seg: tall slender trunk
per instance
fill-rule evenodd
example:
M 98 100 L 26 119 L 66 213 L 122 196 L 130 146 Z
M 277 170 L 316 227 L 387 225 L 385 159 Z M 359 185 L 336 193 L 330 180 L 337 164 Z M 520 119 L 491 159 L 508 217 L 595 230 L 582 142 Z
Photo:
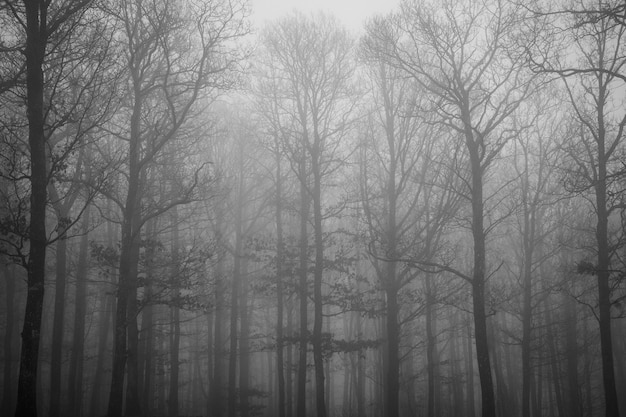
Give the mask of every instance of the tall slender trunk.
M 399 309 L 397 297 L 397 290 L 395 282 L 387 282 L 386 299 L 386 317 L 387 357 L 385 381 L 386 387 L 386 396 L 385 400 L 387 417 L 399 417 L 399 393 L 400 387 L 399 380 L 400 370 L 399 347 L 399 332 L 398 319 Z M 395 269 L 395 262 L 389 262 L 390 266 L 389 269 Z
M 300 197 L 301 201 L 300 208 L 299 269 L 299 284 L 298 282 L 300 300 L 299 317 L 300 323 L 298 372 L 297 387 L 297 406 L 296 417 L 307 417 L 306 412 L 306 386 L 307 364 L 308 332 L 308 319 L 307 315 L 308 305 L 308 236 L 309 202 L 306 180 L 307 176 L 306 161 L 303 154 L 300 164 Z
M 126 388 L 125 414 L 131 416 L 136 416 L 141 415 L 141 405 L 139 379 L 139 337 L 138 322 L 139 308 L 137 298 L 138 279 L 137 281 L 140 246 L 140 238 L 138 237 L 132 241 L 131 256 L 132 262 L 127 285 L 127 300 L 126 335 L 127 339 L 126 362 L 126 373 L 127 377 Z M 134 216 L 138 217 L 138 209 Z M 139 222 L 136 217 L 135 221 Z
M 224 330 L 223 325 L 225 321 L 225 308 L 224 301 L 225 293 L 224 270 L 224 254 L 219 252 L 215 270 L 215 301 L 213 342 L 214 350 L 214 356 L 209 359 L 213 361 L 213 383 L 210 388 L 210 411 L 209 415 L 212 417 L 222 417 L 224 413 L 224 404 L 223 399 L 224 395 L 223 386 L 224 336 Z M 218 209 L 216 215 L 216 222 L 219 228 L 224 220 L 222 211 Z M 218 245 L 221 238 L 221 233 L 218 228 L 217 235 Z
M 43 105 L 44 87 L 43 64 L 47 39 L 47 4 L 36 0 L 24 0 L 26 23 L 26 46 L 25 50 L 26 66 L 28 137 L 30 156 L 30 183 L 31 187 L 29 237 L 30 250 L 26 267 L 27 271 L 27 295 L 23 327 L 19 374 L 18 379 L 16 417 L 37 417 L 37 385 L 39 353 L 44 295 L 45 262 L 47 242 L 46 225 L 47 182 L 46 145 L 44 133 L 44 112 Z
M 86 308 L 87 298 L 88 247 L 89 248 L 88 234 L 90 219 L 90 206 L 87 206 L 83 214 L 82 220 L 83 224 L 81 234 L 80 247 L 76 272 L 76 281 L 73 336 L 73 341 L 71 359 L 69 373 L 69 406 L 70 414 L 75 417 L 80 417 L 82 414 L 83 392 L 84 338 Z
M 596 238 L 598 250 L 597 255 L 597 273 L 598 295 L 600 341 L 602 365 L 602 374 L 604 389 L 605 417 L 619 417 L 618 401 L 615 378 L 611 322 L 611 290 L 609 281 L 611 264 L 609 244 L 607 198 L 607 157 L 604 147 L 605 130 L 602 118 L 599 121 L 600 131 L 598 143 L 598 179 L 595 184 L 597 222 L 596 227 Z M 600 117 L 603 111 L 599 111 Z
M 454 399 L 452 409 L 452 415 L 458 416 L 463 414 L 464 404 L 462 381 L 461 372 L 459 365 L 462 361 L 462 357 L 460 357 L 458 343 L 459 345 L 460 335 L 458 337 L 453 335 L 450 341 L 450 359 L 452 362 L 451 370 L 452 384 L 452 391 Z M 459 311 L 455 311 L 452 315 L 451 320 L 451 329 L 459 329 L 459 321 L 458 319 Z
M 150 413 L 153 408 L 155 367 L 155 337 L 154 333 L 155 319 L 155 307 L 151 301 L 154 295 L 154 287 L 153 282 L 155 271 L 155 255 L 154 244 L 156 240 L 155 220 L 152 220 L 147 223 L 146 230 L 146 237 L 148 244 L 145 255 L 146 269 L 146 278 L 144 298 L 148 301 L 142 310 L 142 321 L 140 335 L 140 349 L 142 353 L 142 359 L 140 362 L 139 374 L 141 379 L 141 396 L 140 400 L 142 408 L 145 412 Z
M 314 229 L 315 255 L 313 290 L 314 312 L 314 319 L 312 340 L 315 372 L 316 402 L 317 417 L 326 417 L 325 381 L 323 351 L 322 331 L 323 321 L 322 281 L 324 269 L 324 254 L 323 239 L 321 193 L 321 175 L 319 163 L 321 157 L 319 149 L 315 146 L 317 150 L 312 153 L 313 191 L 312 199 L 313 205 Z M 317 138 L 316 145 L 320 142 Z
M 486 263 L 486 236 L 484 228 L 483 175 L 483 170 L 479 139 L 474 137 L 472 126 L 467 122 L 472 119 L 468 108 L 462 108 L 462 118 L 465 122 L 465 137 L 471 168 L 471 192 L 472 220 L 471 224 L 473 241 L 473 253 L 472 294 L 476 353 L 481 391 L 482 417 L 496 417 L 496 407 L 488 343 L 487 317 L 485 309 Z
M 94 372 L 94 378 L 89 410 L 89 415 L 101 415 L 100 403 L 102 394 L 102 387 L 104 381 L 106 350 L 110 331 L 111 318 L 112 318 L 114 302 L 113 298 L 105 293 L 101 297 L 99 305 L 98 334 L 98 343 L 96 364 Z
M 293 371 L 293 359 L 294 347 L 293 343 L 289 343 L 286 347 L 286 362 L 285 367 L 286 371 L 285 378 L 285 411 L 286 417 L 292 417 L 294 412 L 294 401 L 293 394 L 294 390 Z M 293 298 L 287 298 L 287 317 L 286 334 L 293 335 L 293 315 L 294 311 Z
M 206 416 L 213 417 L 213 406 L 212 402 L 213 398 L 214 381 L 215 353 L 216 350 L 214 340 L 214 319 L 215 313 L 209 311 L 206 316 L 207 320 L 206 326 L 207 338 L 206 346 L 207 350 L 207 366 L 206 373 L 207 387 L 206 391 L 207 395 L 206 408 Z
M 230 326 L 229 366 L 228 371 L 229 378 L 228 387 L 228 417 L 235 417 L 237 413 L 237 373 L 239 328 L 239 299 L 241 291 L 241 266 L 243 254 L 243 239 L 244 239 L 242 227 L 243 215 L 243 172 L 240 171 L 238 189 L 238 202 L 235 214 L 235 244 L 233 256 L 233 269 L 231 287 Z
M 282 181 L 281 158 L 279 151 L 277 149 L 276 154 L 276 185 L 275 208 L 276 236 L 276 276 L 277 284 L 276 288 L 277 306 L 276 337 L 276 358 L 278 389 L 278 417 L 286 417 L 284 357 L 284 338 L 283 333 L 284 311 L 283 280 L 284 246 L 282 216 Z
M 531 413 L 530 392 L 531 366 L 532 319 L 532 278 L 533 252 L 535 245 L 534 239 L 535 223 L 531 216 L 527 193 L 525 192 L 523 234 L 523 285 L 522 342 L 521 346 L 522 354 L 522 417 L 530 417 Z
M 475 417 L 475 404 L 474 381 L 475 381 L 474 374 L 474 364 L 473 343 L 472 328 L 469 317 L 467 320 L 467 339 L 466 350 L 467 354 L 466 358 L 467 370 L 467 408 L 466 413 L 467 417 Z
M 568 408 L 567 415 L 570 417 L 582 417 L 581 393 L 578 372 L 578 366 L 580 353 L 578 349 L 577 324 L 577 318 L 575 302 L 570 296 L 564 294 L 565 315 L 566 351 L 567 358 L 568 392 Z
M 8 416 L 13 412 L 14 402 L 14 384 L 13 359 L 14 325 L 16 320 L 15 309 L 15 301 L 16 292 L 15 277 L 10 271 L 11 267 L 5 264 L 0 264 L 0 275 L 6 284 L 5 296 L 6 302 L 6 324 L 3 342 L 3 384 L 2 403 L 0 407 L 2 414 Z
M 55 289 L 53 321 L 50 366 L 50 406 L 49 413 L 50 417 L 59 417 L 61 410 L 61 393 L 62 379 L 61 377 L 63 360 L 62 359 L 65 307 L 66 301 L 67 249 L 67 240 L 64 236 L 57 240 L 56 247 L 56 272 Z M 66 218 L 69 213 L 59 211 L 57 215 L 58 219 Z
M 385 110 L 386 122 L 385 126 L 387 143 L 390 159 L 389 171 L 386 186 L 386 201 L 388 208 L 385 230 L 388 256 L 392 261 L 386 263 L 383 280 L 383 285 L 386 295 L 386 327 L 387 347 L 386 376 L 385 380 L 386 388 L 385 408 L 388 417 L 399 417 L 400 359 L 399 353 L 400 339 L 398 294 L 400 290 L 398 279 L 397 264 L 395 260 L 398 256 L 397 251 L 398 240 L 397 219 L 398 200 L 396 177 L 398 168 L 395 133 L 395 121 L 392 109 L 386 105 Z M 390 93 L 386 88 L 386 84 L 383 84 L 383 93 L 387 98 Z
M 436 402 L 436 382 L 437 376 L 436 333 L 433 301 L 434 297 L 431 275 L 426 273 L 425 279 L 426 291 L 426 304 L 425 318 L 426 322 L 427 354 L 428 386 L 428 400 L 427 417 L 435 417 L 439 415 L 439 408 Z
M 246 277 L 247 275 L 247 260 L 242 257 L 241 276 L 241 291 L 240 314 L 240 328 L 239 367 L 239 375 L 240 417 L 250 417 L 250 324 L 250 316 L 252 312 L 250 306 L 254 304 L 253 300 L 249 301 L 248 297 L 249 291 Z
M 111 320 L 114 308 L 114 298 L 108 295 L 110 288 L 109 278 L 108 273 L 105 277 L 105 285 L 107 289 L 98 291 L 102 294 L 100 299 L 98 325 L 98 340 L 97 357 L 89 411 L 90 416 L 103 414 L 100 408 L 100 402 L 102 395 L 102 384 L 104 384 L 105 354 L 109 338 Z M 117 230 L 110 221 L 107 225 L 107 244 L 111 249 L 117 240 Z M 111 210 L 112 202 L 109 200 L 107 210 Z
M 549 351 L 550 363 L 550 369 L 555 397 L 555 401 L 551 403 L 556 406 L 559 417 L 565 417 L 566 415 L 563 399 L 563 393 L 561 385 L 561 377 L 557 347 L 553 328 L 555 327 L 551 316 L 550 306 L 549 307 L 545 301 L 543 306 L 544 312 L 544 316 L 547 329 L 546 337 Z
M 132 297 L 136 294 L 136 290 L 133 286 L 136 282 L 136 274 L 138 259 L 138 246 L 139 232 L 136 220 L 140 208 L 141 176 L 140 156 L 141 134 L 142 95 L 141 86 L 133 85 L 134 101 L 130 124 L 130 135 L 128 161 L 129 168 L 127 197 L 124 205 L 120 254 L 115 322 L 113 362 L 112 376 L 107 415 L 109 417 L 120 417 L 122 413 L 125 372 L 128 355 L 127 331 L 128 327 L 128 308 Z M 131 410 L 135 408 L 135 404 L 131 404 Z
M 178 211 L 176 206 L 172 210 L 172 226 L 173 230 L 172 243 L 172 266 L 170 282 L 173 293 L 172 305 L 170 309 L 170 377 L 168 405 L 168 409 L 170 417 L 178 417 L 179 409 L 179 359 L 180 337 L 180 313 L 179 309 L 180 299 L 180 287 L 179 282 L 180 278 L 180 270 L 179 266 L 180 260 L 180 240 L 178 226 Z

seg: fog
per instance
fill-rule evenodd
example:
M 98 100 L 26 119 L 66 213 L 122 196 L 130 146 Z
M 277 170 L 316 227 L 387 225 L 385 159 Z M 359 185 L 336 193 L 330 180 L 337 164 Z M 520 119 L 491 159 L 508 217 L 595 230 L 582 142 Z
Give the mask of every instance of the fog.
M 0 3 L 0 416 L 57 417 L 186 416 L 239 417 L 448 417 L 618 417 L 626 412 L 625 242 L 626 10 L 623 2 L 517 2 L 510 0 L 404 1 L 396 5 L 320 4 L 295 10 L 285 3 L 270 13 L 267 4 L 224 0 L 25 0 Z

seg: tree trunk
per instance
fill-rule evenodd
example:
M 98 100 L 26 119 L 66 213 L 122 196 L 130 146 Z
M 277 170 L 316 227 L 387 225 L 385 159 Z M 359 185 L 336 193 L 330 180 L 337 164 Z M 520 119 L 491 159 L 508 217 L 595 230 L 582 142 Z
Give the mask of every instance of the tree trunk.
M 250 417 L 250 348 L 250 317 L 252 310 L 248 305 L 253 305 L 253 300 L 249 302 L 248 297 L 249 291 L 246 277 L 248 272 L 247 269 L 247 260 L 243 257 L 241 271 L 241 291 L 240 314 L 240 327 L 239 367 L 239 375 L 240 417 Z
M 115 322 L 113 364 L 111 386 L 107 413 L 108 417 L 120 417 L 122 413 L 124 382 L 124 375 L 128 354 L 127 349 L 133 346 L 128 346 L 127 336 L 129 315 L 128 306 L 135 303 L 130 299 L 136 298 L 136 274 L 138 261 L 140 230 L 136 220 L 140 217 L 141 167 L 140 162 L 141 140 L 141 121 L 143 104 L 141 87 L 137 81 L 133 87 L 133 96 L 134 100 L 130 123 L 130 135 L 128 159 L 128 188 L 123 211 L 122 229 Z M 135 410 L 139 403 L 138 393 L 136 398 L 131 398 L 130 408 L 126 412 Z M 131 385 L 130 389 L 132 393 L 134 381 L 129 381 Z M 136 315 L 132 319 L 136 322 Z
M 210 404 L 211 404 L 209 416 L 216 417 L 222 417 L 224 413 L 223 392 L 223 369 L 224 355 L 223 324 L 225 321 L 225 311 L 224 300 L 225 296 L 224 269 L 224 254 L 219 252 L 215 272 L 215 293 L 214 332 L 213 344 L 214 348 L 213 357 L 209 359 L 213 361 L 213 382 L 210 387 Z M 216 221 L 219 228 L 223 220 L 223 215 L 219 209 L 216 215 Z M 218 229 L 218 243 L 221 238 L 221 234 Z
M 132 251 L 132 268 L 129 275 L 128 286 L 128 290 L 126 328 L 127 345 L 126 356 L 127 354 L 126 365 L 127 378 L 126 387 L 125 414 L 129 416 L 137 416 L 142 414 L 141 409 L 139 379 L 139 341 L 138 320 L 139 308 L 137 298 L 137 289 L 138 285 L 137 280 L 140 245 L 140 238 L 134 239 Z
M 180 340 L 180 314 L 178 306 L 174 304 L 170 309 L 170 342 L 169 346 L 170 360 L 170 373 L 169 384 L 168 407 L 169 416 L 174 417 L 178 417 L 179 409 L 179 384 L 180 362 L 179 356 Z M 175 297 L 178 298 L 178 290 L 175 290 Z
M 598 180 L 595 185 L 597 218 L 596 237 L 598 249 L 597 262 L 598 302 L 599 312 L 600 344 L 601 349 L 602 371 L 604 389 L 605 417 L 619 417 L 618 399 L 615 381 L 611 320 L 611 292 L 609 279 L 611 266 L 608 231 L 607 188 L 607 176 L 606 157 L 604 147 L 604 133 L 603 124 L 601 123 L 602 134 L 598 135 L 603 139 L 598 141 Z
M 399 351 L 399 332 L 398 319 L 399 309 L 397 297 L 397 290 L 394 282 L 388 282 L 386 294 L 386 321 L 387 351 L 386 378 L 385 377 L 386 389 L 386 417 L 399 417 L 399 372 L 400 368 Z M 389 270 L 395 271 L 395 262 L 389 262 Z M 391 272 L 388 276 L 392 276 Z
M 466 358 L 467 370 L 467 406 L 466 415 L 469 417 L 475 417 L 475 407 L 474 378 L 474 361 L 473 346 L 472 327 L 468 316 L 467 323 L 467 341 L 466 350 L 467 354 Z
M 237 413 L 237 364 L 238 360 L 239 318 L 239 300 L 241 289 L 241 269 L 243 241 L 242 222 L 242 201 L 239 197 L 239 203 L 237 206 L 235 218 L 235 245 L 234 252 L 232 281 L 231 286 L 230 325 L 230 331 L 228 395 L 228 417 L 235 417 Z M 243 173 L 240 174 L 240 191 L 243 181 Z
M 308 237 L 307 233 L 309 216 L 309 205 L 308 192 L 306 188 L 307 171 L 304 156 L 300 162 L 300 197 L 301 201 L 300 208 L 299 267 L 299 283 L 298 283 L 300 300 L 299 317 L 300 323 L 298 372 L 297 389 L 297 406 L 296 417 L 307 417 L 306 410 L 306 386 L 307 364 L 308 332 L 308 321 L 307 317 L 308 303 Z
M 179 252 L 180 244 L 180 240 L 178 226 L 178 211 L 175 206 L 172 210 L 172 226 L 173 230 L 172 243 L 172 266 L 170 282 L 173 293 L 172 305 L 170 307 L 170 368 L 168 409 L 170 417 L 178 417 L 179 409 L 179 369 L 180 329 L 180 313 L 179 309 L 180 299 L 180 266 L 179 268 L 180 258 Z
M 322 222 L 321 191 L 321 175 L 319 161 L 321 157 L 318 151 L 312 152 L 313 192 L 312 198 L 313 204 L 315 255 L 313 291 L 314 311 L 314 319 L 312 340 L 315 372 L 315 379 L 316 407 L 317 417 L 326 417 L 325 383 L 322 334 L 323 318 L 322 281 L 324 269 L 324 255 Z M 320 141 L 317 138 L 316 144 Z
M 567 402 L 568 406 L 567 416 L 571 417 L 582 417 L 582 413 L 581 394 L 578 373 L 578 366 L 579 350 L 578 352 L 577 322 L 575 301 L 567 295 L 564 295 L 565 315 L 566 351 L 567 362 L 568 398 Z
M 46 218 L 47 189 L 48 177 L 46 159 L 46 143 L 44 133 L 44 110 L 43 106 L 44 86 L 43 64 L 47 39 L 47 11 L 48 3 L 35 0 L 25 0 L 26 34 L 26 45 L 25 49 L 26 65 L 28 136 L 28 142 L 30 154 L 30 183 L 31 187 L 29 237 L 30 250 L 26 267 L 27 271 L 27 295 L 22 335 L 16 414 L 17 417 L 37 417 L 37 384 L 40 337 L 44 297 L 45 263 L 47 240 L 46 226 L 45 222 Z
M 151 220 L 147 224 L 146 238 L 148 242 L 145 256 L 146 268 L 145 299 L 147 303 L 142 310 L 142 321 L 140 335 L 140 348 L 142 352 L 139 373 L 141 380 L 141 384 L 142 389 L 140 403 L 145 413 L 151 413 L 153 408 L 155 372 L 155 337 L 154 333 L 155 319 L 155 307 L 152 302 L 154 294 L 154 288 L 153 281 L 155 274 L 155 252 L 154 248 L 156 241 L 155 221 Z
M 435 320 L 433 309 L 434 309 L 433 302 L 434 297 L 430 274 L 426 274 L 425 278 L 426 292 L 426 312 L 425 310 L 427 348 L 426 346 L 427 359 L 428 381 L 427 417 L 435 417 L 439 415 L 438 403 L 436 405 L 436 384 L 437 370 L 436 339 Z
M 89 416 L 101 415 L 100 405 L 102 386 L 104 383 L 105 362 L 106 352 L 110 330 L 111 319 L 113 312 L 114 301 L 112 297 L 104 293 L 101 297 L 99 308 L 100 313 L 98 323 L 98 344 L 93 385 L 89 411 Z
M 69 404 L 70 414 L 75 417 L 82 416 L 83 390 L 84 338 L 86 307 L 87 297 L 88 250 L 89 246 L 88 235 L 90 219 L 90 206 L 87 206 L 83 214 L 82 220 L 83 224 L 76 273 L 76 282 L 73 339 L 72 351 L 69 374 Z
M 0 269 L 2 277 L 6 284 L 6 290 L 5 294 L 6 300 L 6 322 L 5 333 L 3 343 L 3 389 L 1 410 L 3 415 L 9 416 L 14 410 L 14 382 L 13 360 L 14 325 L 16 320 L 15 309 L 15 302 L 16 292 L 15 277 L 9 271 L 11 267 L 5 264 L 1 264 Z
M 294 401 L 293 394 L 294 390 L 293 371 L 293 359 L 294 347 L 293 343 L 289 343 L 286 347 L 287 350 L 286 355 L 286 363 L 285 370 L 286 368 L 285 383 L 285 403 L 286 417 L 292 417 L 294 412 Z M 293 317 L 294 313 L 293 298 L 287 298 L 287 319 L 286 334 L 293 335 Z
M 532 278 L 533 252 L 535 244 L 534 237 L 535 224 L 531 216 L 529 202 L 524 200 L 524 218 L 523 243 L 523 301 L 522 324 L 522 339 L 521 343 L 522 357 L 522 417 L 531 417 L 530 389 L 531 369 L 532 316 Z M 526 192 L 523 197 L 527 198 Z
M 89 416 L 101 415 L 100 405 L 102 386 L 104 382 L 105 356 L 110 330 L 110 325 L 114 307 L 114 298 L 108 295 L 108 290 L 99 290 L 102 295 L 100 299 L 98 326 L 98 343 L 95 373 L 89 411 Z M 118 239 L 116 231 L 110 221 L 107 225 L 107 241 L 108 247 L 112 248 L 114 244 Z M 105 277 L 105 281 L 104 285 L 108 288 L 110 283 L 108 273 Z M 112 204 L 109 200 L 107 210 L 112 210 Z
M 553 330 L 555 326 L 554 325 L 551 316 L 550 308 L 545 301 L 544 304 L 544 315 L 547 328 L 547 342 L 549 350 L 550 363 L 550 367 L 555 397 L 555 401 L 551 404 L 556 406 L 559 417 L 565 417 L 566 414 L 563 399 L 561 383 L 561 378 L 559 364 L 559 354 L 558 354 L 555 335 Z
M 60 410 L 62 378 L 61 378 L 63 358 L 62 359 L 63 345 L 64 321 L 66 298 L 67 253 L 67 239 L 62 237 L 57 240 L 56 247 L 56 272 L 53 321 L 50 366 L 50 408 L 49 413 L 50 417 L 58 417 L 60 414 Z M 66 218 L 68 213 L 58 212 L 57 217 L 60 222 L 65 216 Z
M 465 122 L 465 136 L 471 167 L 471 188 L 472 220 L 471 224 L 473 240 L 473 253 L 474 251 L 472 282 L 472 294 L 475 338 L 476 344 L 476 353 L 481 391 L 482 417 L 496 417 L 496 408 L 489 352 L 488 340 L 487 319 L 485 307 L 486 263 L 486 239 L 484 226 L 483 174 L 479 144 L 474 136 L 471 124 L 466 122 L 472 119 L 469 110 L 462 108 L 462 118 Z
M 277 306 L 276 337 L 276 358 L 278 389 L 278 417 L 286 417 L 284 357 L 284 344 L 283 327 L 284 311 L 283 280 L 284 246 L 282 218 L 282 181 L 281 158 L 278 149 L 276 152 L 276 182 L 275 211 L 276 233 L 276 276 L 277 284 L 276 288 Z

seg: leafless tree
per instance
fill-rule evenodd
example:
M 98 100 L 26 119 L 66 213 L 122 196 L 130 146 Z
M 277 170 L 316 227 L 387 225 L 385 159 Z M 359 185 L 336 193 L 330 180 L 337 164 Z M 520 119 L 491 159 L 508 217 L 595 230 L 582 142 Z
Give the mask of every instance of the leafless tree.
M 464 144 L 469 165 L 465 196 L 471 205 L 471 226 L 474 256 L 472 272 L 468 274 L 442 266 L 471 283 L 477 355 L 481 386 L 483 417 L 495 417 L 496 411 L 488 343 L 487 316 L 485 309 L 485 287 L 489 273 L 486 267 L 486 237 L 491 225 L 485 225 L 485 209 L 484 178 L 502 149 L 515 133 L 508 121 L 532 89 L 531 77 L 526 76 L 524 57 L 514 46 L 515 36 L 519 34 L 522 8 L 503 1 L 466 0 L 460 2 L 446 1 L 442 4 L 408 1 L 402 4 L 401 13 L 375 23 L 370 29 L 371 48 L 379 50 L 392 66 L 402 69 L 435 98 L 436 111 L 441 122 L 457 133 Z

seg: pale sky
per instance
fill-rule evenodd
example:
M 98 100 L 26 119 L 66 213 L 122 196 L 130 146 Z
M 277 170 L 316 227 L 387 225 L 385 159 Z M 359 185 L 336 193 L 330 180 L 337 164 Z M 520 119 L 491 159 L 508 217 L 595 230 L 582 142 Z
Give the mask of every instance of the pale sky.
M 305 13 L 314 12 L 321 10 L 328 13 L 333 14 L 345 25 L 348 30 L 355 32 L 360 32 L 364 22 L 368 18 L 374 15 L 393 11 L 399 3 L 399 0 L 281 0 L 250 0 L 252 11 L 251 18 L 256 28 L 262 27 L 264 23 L 289 13 L 294 10 L 297 10 Z

